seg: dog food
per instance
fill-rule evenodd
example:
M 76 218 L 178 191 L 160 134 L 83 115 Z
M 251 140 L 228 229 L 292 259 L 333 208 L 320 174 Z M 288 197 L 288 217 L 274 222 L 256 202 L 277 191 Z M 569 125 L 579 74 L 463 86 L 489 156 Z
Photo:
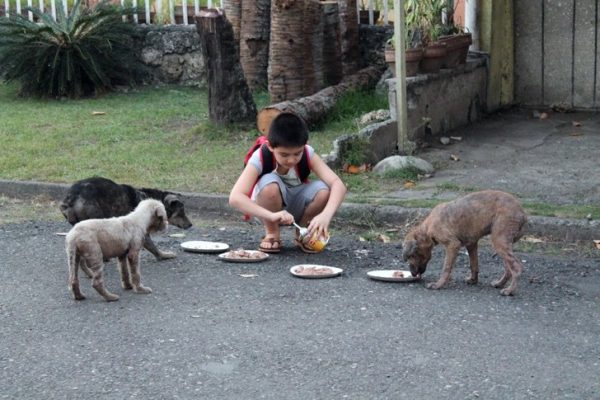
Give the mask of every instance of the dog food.
M 307 275 L 314 275 L 314 276 L 330 274 L 333 272 L 330 268 L 324 267 L 304 266 L 300 266 L 296 268 L 294 272 L 298 274 Z
M 260 259 L 264 257 L 264 254 L 260 252 L 256 251 L 250 251 L 243 249 L 236 249 L 238 250 L 234 250 L 227 253 L 227 257 L 233 259 Z
M 394 271 L 392 276 L 395 278 L 403 278 L 405 277 L 403 271 Z

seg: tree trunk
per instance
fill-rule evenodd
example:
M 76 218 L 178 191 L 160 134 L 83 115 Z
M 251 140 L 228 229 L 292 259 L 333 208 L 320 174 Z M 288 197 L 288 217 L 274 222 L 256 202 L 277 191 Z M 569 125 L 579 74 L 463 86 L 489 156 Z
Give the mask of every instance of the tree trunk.
M 271 15 L 271 37 L 268 72 L 268 83 L 271 102 L 276 102 L 299 97 L 303 95 L 304 39 L 304 29 L 303 25 L 304 17 L 304 0 L 272 0 Z
M 323 20 L 323 71 L 323 83 L 320 89 L 327 86 L 338 84 L 343 77 L 341 55 L 340 28 L 339 7 L 337 1 L 323 1 L 323 12 L 322 16 Z
M 242 12 L 240 38 L 240 59 L 247 82 L 251 90 L 258 90 L 267 88 L 267 71 L 269 59 L 270 14 L 271 12 L 271 0 L 259 0 L 253 1 L 245 0 L 242 5 Z
M 360 66 L 359 62 L 360 58 L 359 39 L 359 29 L 357 11 L 357 0 L 338 0 L 339 8 L 340 27 L 341 47 L 341 58 L 342 62 L 343 76 L 349 75 L 358 70 Z
M 216 9 L 202 10 L 196 18 L 196 25 L 200 38 L 200 46 L 203 57 L 207 61 L 208 77 L 209 118 L 213 122 L 219 124 L 238 122 L 250 122 L 256 118 L 256 107 L 249 89 L 245 81 L 237 52 L 231 25 L 222 12 Z
M 330 86 L 310 96 L 301 98 L 294 100 L 282 102 L 265 107 L 258 113 L 257 120 L 257 127 L 263 134 L 267 133 L 272 120 L 278 115 L 283 112 L 292 112 L 303 118 L 310 127 L 317 125 L 333 107 L 338 99 L 345 93 L 351 90 L 366 90 L 371 89 L 376 85 L 382 74 L 384 68 L 371 66 L 361 70 L 352 75 L 345 77 L 338 85 Z
M 242 4 L 242 0 L 223 0 L 223 8 L 225 11 L 225 16 L 232 26 L 235 43 L 239 43 L 241 26 Z M 245 0 L 249 2 L 249 0 Z

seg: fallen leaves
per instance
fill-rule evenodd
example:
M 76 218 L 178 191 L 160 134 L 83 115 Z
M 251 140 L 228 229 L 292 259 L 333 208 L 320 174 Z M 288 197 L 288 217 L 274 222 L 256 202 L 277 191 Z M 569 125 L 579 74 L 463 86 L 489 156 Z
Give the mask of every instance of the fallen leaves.
M 358 165 L 344 164 L 343 167 L 343 171 L 348 173 L 351 174 L 358 174 L 366 172 L 371 170 L 371 164 L 364 164 Z
M 106 112 L 100 111 L 93 111 L 92 114 L 94 116 L 106 115 Z
M 455 161 L 459 161 L 460 159 L 457 155 L 453 154 L 451 154 L 450 157 L 451 160 Z
M 542 243 L 545 241 L 543 240 L 530 235 L 525 235 L 521 240 L 525 242 L 532 243 Z
M 600 240 L 593 240 L 594 244 L 595 242 L 596 249 L 600 250 Z

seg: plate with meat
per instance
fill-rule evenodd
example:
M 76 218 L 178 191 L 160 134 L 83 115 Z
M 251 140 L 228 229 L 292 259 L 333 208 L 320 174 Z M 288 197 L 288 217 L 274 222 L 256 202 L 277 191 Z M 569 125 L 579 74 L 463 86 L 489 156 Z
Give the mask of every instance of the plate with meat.
M 411 282 L 420 279 L 419 277 L 412 276 L 411 272 L 406 270 L 375 270 L 371 271 L 368 271 L 367 274 L 371 279 L 384 281 L 399 282 Z
M 241 248 L 224 253 L 218 255 L 219 259 L 229 262 L 247 263 L 260 262 L 266 260 L 269 256 L 268 254 L 258 250 L 246 250 Z
M 291 267 L 290 272 L 295 276 L 303 278 L 329 278 L 339 276 L 343 271 L 343 269 L 335 267 L 321 265 L 311 264 L 302 264 Z
M 218 242 L 204 241 L 187 241 L 180 244 L 184 251 L 200 253 L 221 253 L 229 249 L 229 245 L 225 243 Z

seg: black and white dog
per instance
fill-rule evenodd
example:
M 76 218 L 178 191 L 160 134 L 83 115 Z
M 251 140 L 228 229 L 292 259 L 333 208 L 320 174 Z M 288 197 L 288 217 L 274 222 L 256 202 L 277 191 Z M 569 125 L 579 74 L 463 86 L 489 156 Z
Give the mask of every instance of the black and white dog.
M 111 180 L 101 177 L 91 177 L 74 183 L 70 188 L 66 196 L 60 205 L 60 210 L 70 224 L 74 225 L 80 221 L 91 219 L 117 217 L 126 215 L 133 211 L 142 200 L 149 198 L 161 201 L 165 207 L 169 223 L 184 229 L 190 228 L 192 224 L 185 214 L 183 203 L 178 195 L 171 192 L 146 188 L 136 189 L 130 185 L 118 184 Z M 174 258 L 175 253 L 159 250 L 147 234 L 144 241 L 144 247 L 160 260 Z

